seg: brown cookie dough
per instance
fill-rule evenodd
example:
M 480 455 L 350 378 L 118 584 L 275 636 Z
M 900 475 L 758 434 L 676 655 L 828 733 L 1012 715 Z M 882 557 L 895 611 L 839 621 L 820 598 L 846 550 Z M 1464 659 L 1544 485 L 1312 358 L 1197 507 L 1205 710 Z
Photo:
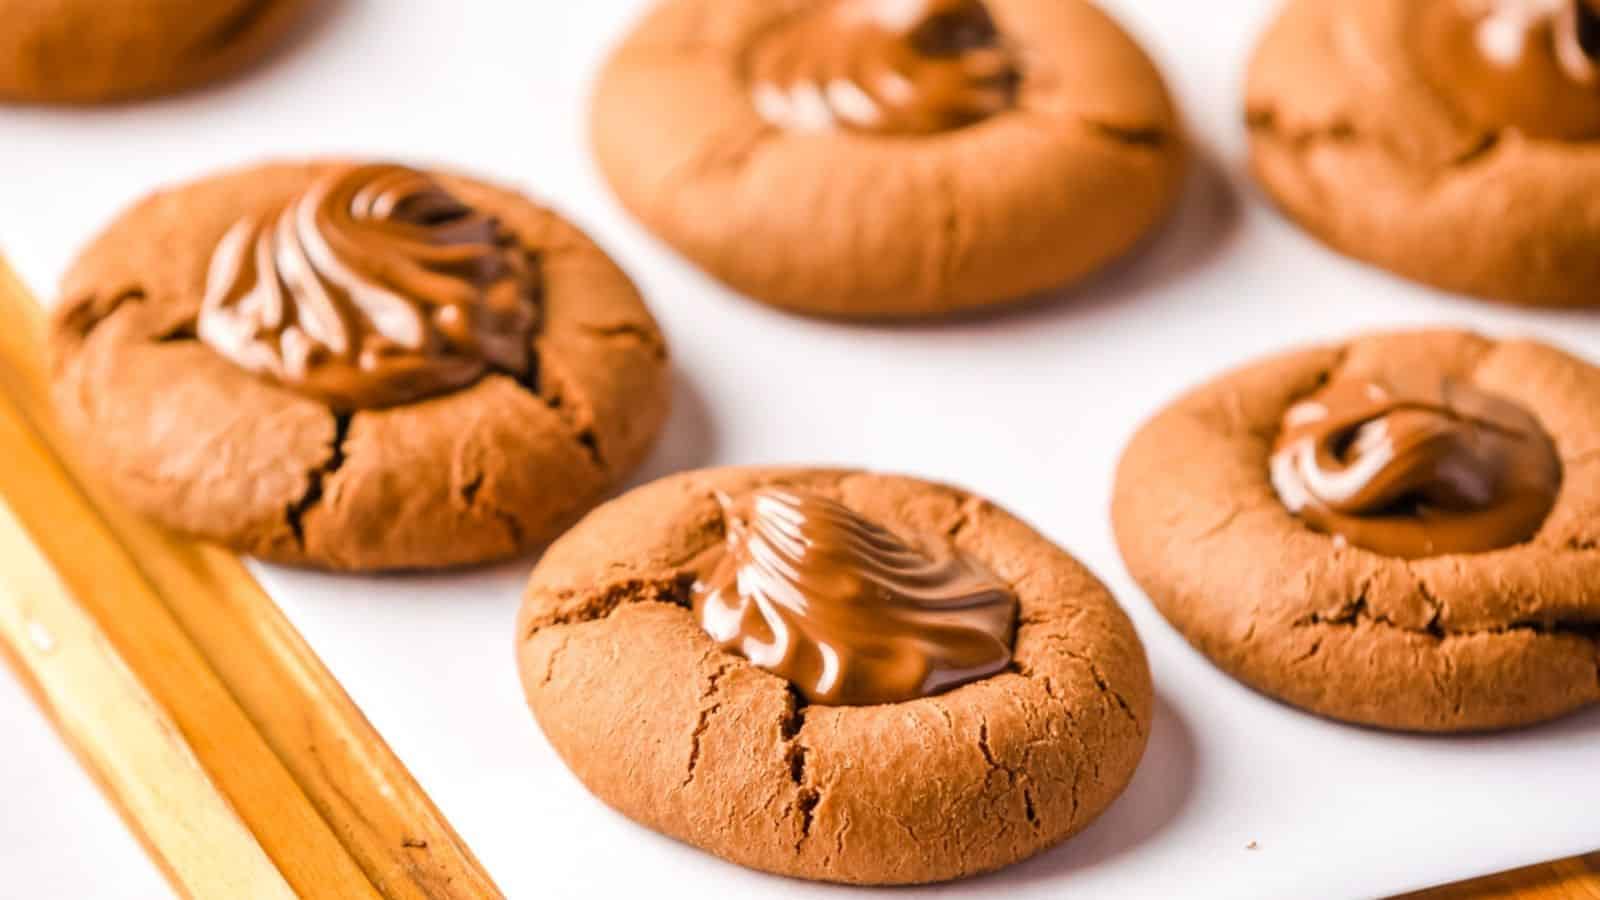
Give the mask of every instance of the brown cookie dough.
M 1600 56 L 1600 5 L 1587 0 L 1292 0 L 1263 37 L 1250 68 L 1246 101 L 1254 174 L 1288 215 L 1339 251 L 1430 285 L 1521 305 L 1579 306 L 1600 303 L 1600 146 L 1600 73 L 1590 54 Z
M 1072 282 L 1124 253 L 1164 217 L 1177 198 L 1187 155 L 1177 115 L 1159 74 L 1147 56 L 1107 15 L 1083 0 L 782 0 L 664 0 L 626 40 L 600 75 L 593 106 L 592 135 L 598 161 L 623 203 L 661 237 L 717 278 L 755 298 L 802 313 L 859 318 L 931 316 L 998 304 Z M 898 22 L 909 8 L 920 17 Z
M 1492 341 L 1469 333 L 1440 331 L 1372 335 L 1338 345 L 1292 352 L 1247 366 L 1197 389 L 1162 411 L 1134 437 L 1120 464 L 1112 507 L 1115 531 L 1128 568 L 1168 619 L 1198 648 L 1226 671 L 1267 694 L 1322 715 L 1385 728 L 1437 732 L 1495 729 L 1538 723 L 1600 700 L 1600 426 L 1600 370 L 1551 347 L 1531 341 Z M 1291 513 L 1275 487 L 1270 462 L 1291 409 L 1341 383 L 1402 383 L 1425 376 L 1448 379 L 1533 416 L 1554 445 L 1562 472 L 1554 503 L 1531 539 L 1485 552 L 1397 555 L 1362 549 L 1372 535 L 1324 533 Z
M 904 477 L 814 469 L 720 469 L 687 473 L 656 482 L 601 507 L 553 545 L 533 574 L 518 623 L 518 662 L 529 701 L 550 741 L 579 779 L 602 800 L 647 826 L 742 865 L 802 878 L 865 884 L 918 883 L 956 878 L 1011 864 L 1062 841 L 1093 821 L 1125 788 L 1146 745 L 1153 702 L 1147 662 L 1131 623 L 1102 585 L 1078 562 L 1009 514 L 966 492 Z M 1020 605 L 1012 664 L 1004 671 L 932 696 L 875 706 L 806 705 L 789 682 L 718 646 L 689 609 L 699 580 L 710 577 L 730 524 L 719 497 L 775 486 L 835 500 L 926 553 L 963 551 L 1010 588 Z
M 94 470 L 132 507 L 168 526 L 269 560 L 347 570 L 443 567 L 507 557 L 546 542 L 598 500 L 645 456 L 667 412 L 669 379 L 663 338 L 629 279 L 575 227 L 515 192 L 465 177 L 329 162 L 267 165 L 223 174 L 157 193 L 132 207 L 91 243 L 65 277 L 52 332 L 56 408 Z M 250 268 L 233 280 L 218 278 L 218 252 L 228 236 L 259 238 L 244 226 L 283 219 L 299 200 L 363 167 L 410 191 L 413 180 L 447 191 L 401 199 L 400 212 L 475 245 L 472 230 L 493 227 L 502 233 L 501 257 L 468 264 L 444 249 L 399 241 L 355 248 L 335 243 L 331 262 L 300 232 L 315 278 L 283 269 L 275 283 L 363 291 L 363 304 L 394 303 L 383 328 L 406 324 L 406 276 L 458 298 L 467 287 L 452 277 L 483 277 L 493 298 L 512 288 L 536 291 L 537 320 L 517 320 L 528 346 L 500 349 L 500 362 L 462 373 L 459 366 L 485 338 L 436 308 L 433 356 L 400 353 L 354 308 L 335 304 L 333 315 L 359 339 L 362 365 L 342 364 L 324 347 L 308 350 L 311 372 L 348 377 L 294 382 L 307 363 L 272 349 L 289 338 L 268 333 L 234 347 L 221 338 L 246 336 L 226 314 L 253 303 L 231 285 L 269 284 Z M 372 392 L 374 372 L 425 397 L 382 396 L 382 405 L 342 408 L 314 390 Z M 401 224 L 337 218 L 309 229 L 332 243 Z M 410 267 L 399 251 L 439 254 L 434 275 Z M 312 331 L 303 305 L 299 325 Z
M 0 0 L 0 101 L 89 104 L 153 96 L 197 86 L 226 76 L 256 61 L 279 42 L 310 5 L 304 0 L 228 0 L 198 4 L 184 0 L 122 0 L 111 6 L 95 0 Z

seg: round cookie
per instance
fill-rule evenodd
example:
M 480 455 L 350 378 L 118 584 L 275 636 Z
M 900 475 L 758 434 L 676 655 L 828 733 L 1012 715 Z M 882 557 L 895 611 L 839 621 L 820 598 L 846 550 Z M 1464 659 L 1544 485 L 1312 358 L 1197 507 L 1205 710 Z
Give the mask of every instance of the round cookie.
M 324 161 L 265 165 L 218 175 L 151 195 L 128 210 L 89 245 L 66 275 L 52 327 L 56 407 L 89 464 L 127 504 L 165 525 L 273 561 L 345 570 L 432 568 L 476 563 L 524 552 L 549 540 L 596 502 L 645 456 L 668 411 L 669 379 L 664 339 L 629 279 L 575 227 L 518 193 L 465 177 L 386 166 Z
M 612 57 L 600 77 L 593 102 L 592 139 L 600 165 L 622 202 L 650 228 L 706 271 L 751 297 L 800 313 L 852 318 L 925 317 L 990 306 L 1074 282 L 1124 253 L 1161 221 L 1176 201 L 1187 155 L 1175 108 L 1153 63 L 1106 14 L 1081 0 L 666 0 L 651 12 Z
M 517 653 L 527 698 L 550 742 L 581 781 L 600 799 L 644 825 L 745 866 L 808 879 L 865 884 L 921 883 L 962 877 L 1014 863 L 1074 835 L 1102 812 L 1126 786 L 1145 747 L 1152 711 L 1152 687 L 1143 649 L 1129 621 L 1103 586 L 1080 564 L 1013 516 L 960 490 L 905 477 L 816 469 L 717 469 L 680 474 L 641 488 L 596 510 L 552 546 L 533 574 L 518 621 Z M 934 695 L 879 705 L 807 705 L 802 688 L 720 646 L 700 624 L 693 599 L 715 575 L 717 555 L 731 534 L 727 500 L 757 490 L 807 492 L 870 520 L 921 552 L 965 554 L 1010 588 L 1018 604 L 1012 663 L 1003 671 Z
M 1249 70 L 1246 104 L 1254 175 L 1290 217 L 1337 250 L 1415 280 L 1445 289 L 1518 304 L 1581 306 L 1600 301 L 1600 143 L 1600 4 L 1585 0 L 1291 0 L 1261 41 Z
M 227 76 L 258 60 L 279 42 L 310 6 L 305 0 L 231 0 L 198 4 L 181 0 L 119 0 L 112 9 L 95 0 L 0 0 L 0 99 L 9 101 L 86 104 L 150 97 L 193 87 Z
M 1299 350 L 1252 364 L 1204 385 L 1157 414 L 1131 441 L 1119 466 L 1113 502 L 1114 527 L 1127 567 L 1171 623 L 1222 669 L 1264 693 L 1325 716 L 1385 728 L 1431 732 L 1498 729 L 1538 723 L 1600 700 L 1600 504 L 1600 370 L 1549 346 L 1531 341 L 1493 341 L 1461 331 L 1376 334 L 1338 345 Z M 1372 429 L 1351 416 L 1330 444 L 1326 470 L 1308 482 L 1328 496 L 1341 462 L 1356 470 L 1376 458 L 1385 465 L 1372 480 L 1402 487 L 1386 506 L 1355 514 L 1373 534 L 1347 528 L 1334 516 L 1300 518 L 1288 511 L 1297 481 L 1273 470 L 1291 430 L 1339 412 L 1338 386 L 1396 384 L 1423 377 L 1481 405 L 1432 418 L 1421 401 L 1404 399 Z M 1498 549 L 1453 553 L 1414 547 L 1407 530 L 1422 522 L 1444 545 L 1457 540 L 1456 527 L 1480 512 L 1451 504 L 1442 488 L 1472 484 L 1473 457 L 1503 465 L 1502 484 L 1516 478 L 1526 452 L 1542 480 L 1559 479 L 1541 522 L 1524 519 L 1521 543 L 1501 534 Z M 1502 513 L 1494 528 L 1524 515 L 1513 502 L 1528 492 L 1519 487 L 1479 496 L 1479 510 Z M 1524 410 L 1549 439 L 1529 431 L 1511 456 L 1495 442 L 1511 434 L 1504 412 Z M 1421 422 L 1430 440 L 1409 440 Z M 1408 456 L 1418 446 L 1439 455 Z M 1495 403 L 1496 422 L 1480 411 Z

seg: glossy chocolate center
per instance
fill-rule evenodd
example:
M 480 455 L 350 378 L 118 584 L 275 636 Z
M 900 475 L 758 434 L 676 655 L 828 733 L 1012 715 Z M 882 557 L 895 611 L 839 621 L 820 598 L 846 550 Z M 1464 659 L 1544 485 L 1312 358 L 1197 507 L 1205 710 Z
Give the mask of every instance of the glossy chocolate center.
M 1570 140 L 1600 138 L 1600 10 L 1591 0 L 1415 0 L 1413 33 L 1421 71 L 1430 86 L 1479 127 L 1490 129 L 1515 129 L 1531 137 Z
M 1271 479 L 1284 505 L 1313 528 L 1380 554 L 1408 559 L 1447 554 L 1483 552 L 1523 543 L 1535 535 L 1554 504 L 1562 475 L 1555 447 L 1536 419 L 1520 406 L 1459 381 L 1418 379 L 1406 384 L 1356 379 L 1334 382 L 1288 411 L 1271 462 Z
M 309 189 L 269 215 L 239 221 L 214 250 L 198 327 L 200 339 L 241 368 L 344 410 L 404 404 L 465 387 L 492 369 L 523 377 L 532 368 L 532 337 L 539 318 L 540 281 L 535 260 L 496 219 L 461 202 L 423 173 L 393 165 L 343 167 L 318 179 Z
M 795 131 L 850 130 L 882 134 L 932 134 L 972 124 L 1013 106 L 1019 71 L 986 6 L 979 0 L 821 0 L 807 10 L 788 19 L 759 37 L 748 58 L 747 70 L 752 100 L 758 113 L 773 125 Z
M 1015 595 L 979 563 L 954 549 L 932 556 L 909 546 L 887 530 L 830 499 L 774 487 L 723 500 L 727 525 L 727 542 L 710 573 L 694 589 L 694 610 L 699 623 L 721 646 L 790 681 L 811 702 L 829 705 L 866 705 L 892 703 L 928 696 L 999 672 L 1010 663 L 1017 610 Z

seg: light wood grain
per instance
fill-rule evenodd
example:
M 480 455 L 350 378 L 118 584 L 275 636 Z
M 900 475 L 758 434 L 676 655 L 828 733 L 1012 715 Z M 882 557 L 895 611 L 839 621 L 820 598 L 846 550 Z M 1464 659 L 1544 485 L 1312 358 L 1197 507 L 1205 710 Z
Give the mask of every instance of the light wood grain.
M 154 701 L 148 708 L 164 717 L 145 721 L 147 726 L 167 728 L 172 740 L 190 749 L 217 795 L 213 801 L 231 809 L 290 886 L 303 896 L 369 898 L 379 896 L 188 636 L 54 451 L 44 428 L 25 411 L 35 399 L 12 394 L 13 383 L 26 383 L 38 365 L 7 356 L 4 391 L 0 399 L 0 488 L 12 530 L 7 545 L 20 553 L 0 563 L 15 616 L 26 620 L 26 604 L 71 604 L 91 631 L 64 631 L 56 642 L 77 639 L 70 654 L 32 656 L 24 645 L 8 640 L 14 659 L 62 667 L 80 659 L 99 658 L 103 667 L 126 669 Z M 115 757 L 124 766 L 96 768 L 101 782 L 115 784 L 115 798 L 147 845 L 162 852 L 161 863 L 183 892 L 205 897 L 226 897 L 230 894 L 201 892 L 186 873 L 251 864 L 224 852 L 235 846 L 210 847 L 210 833 L 196 833 L 203 843 L 175 844 L 158 839 L 192 815 L 185 803 L 196 798 L 168 783 L 190 773 Z M 76 684 L 84 692 L 57 695 L 47 709 L 72 745 L 81 743 L 77 729 L 94 718 L 98 701 L 90 672 L 29 672 L 36 683 Z M 59 590 L 48 594 L 43 580 L 20 581 L 14 572 L 27 572 L 29 548 L 35 550 L 34 564 L 46 566 Z M 14 299 L 0 306 L 0 318 L 13 325 L 29 321 Z M 163 801 L 152 805 L 129 803 L 145 790 Z M 112 731 L 107 737 L 113 750 L 128 739 Z
M 1406 895 L 1396 900 L 1600 900 L 1600 852 L 1586 855 Z
M 36 697 L 139 835 L 178 890 L 193 897 L 293 898 L 294 892 L 215 786 L 171 720 L 120 659 L 96 624 L 79 608 L 69 588 L 57 578 L 52 563 L 31 539 L 6 502 L 0 499 L 0 557 L 7 570 L 0 589 L 0 640 Z
M 466 898 L 499 897 L 498 890 L 434 805 L 237 558 L 225 552 L 176 538 L 127 513 L 78 470 L 50 417 L 41 353 L 44 320 L 40 310 L 0 262 L 0 382 L 0 457 L 19 461 L 0 472 L 0 489 L 21 533 L 53 567 L 67 594 L 162 711 L 166 711 L 214 784 L 297 893 L 316 897 Z M 155 845 L 143 819 L 107 788 L 171 877 L 176 868 L 166 845 Z M 54 701 L 47 705 L 70 744 L 77 745 L 77 719 L 64 719 Z M 102 761 L 79 754 L 104 784 L 109 779 Z M 35 658 L 13 653 L 34 680 Z M 159 769 L 142 773 L 159 780 Z M 201 893 L 196 896 L 256 896 Z

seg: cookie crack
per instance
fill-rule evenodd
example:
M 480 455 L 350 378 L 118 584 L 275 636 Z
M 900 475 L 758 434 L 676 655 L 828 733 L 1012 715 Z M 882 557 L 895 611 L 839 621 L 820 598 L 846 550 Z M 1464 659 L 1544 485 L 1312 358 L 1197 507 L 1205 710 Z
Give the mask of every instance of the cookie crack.
M 1079 754 L 1079 761 L 1088 761 L 1092 769 L 1095 781 L 1100 781 L 1100 770 L 1099 755 L 1092 752 L 1078 731 L 1078 724 L 1076 718 L 1057 694 L 1054 680 L 1047 675 L 1040 679 L 1047 696 L 1061 707 L 1056 711 L 1066 722 L 1066 728 L 1059 733 L 1076 744 Z M 1069 827 L 1077 823 L 1080 806 L 1080 783 L 1082 776 L 1081 764 L 1071 766 L 1072 775 L 1069 785 L 1070 810 L 1068 823 Z
M 1502 625 L 1464 629 L 1451 629 L 1443 627 L 1437 614 L 1426 626 L 1419 628 L 1398 624 L 1384 614 L 1371 612 L 1364 596 L 1334 615 L 1326 615 L 1316 612 L 1291 622 L 1292 628 L 1337 628 L 1354 629 L 1363 624 L 1430 638 L 1441 643 L 1448 639 L 1527 632 L 1545 636 L 1569 635 L 1600 644 L 1600 612 L 1592 619 L 1571 619 L 1565 618 L 1513 620 Z
M 138 285 L 125 288 L 111 295 L 110 299 L 102 301 L 99 294 L 86 294 L 66 303 L 58 321 L 63 328 L 75 334 L 80 342 L 86 342 L 98 326 L 114 315 L 127 302 L 139 303 L 146 300 L 148 294 L 143 287 Z
M 977 746 L 991 774 L 1000 773 L 1005 777 L 1006 789 L 1002 796 L 1020 788 L 1025 818 L 1033 830 L 1039 830 L 1040 824 L 1028 780 L 1027 772 L 1016 768 L 1003 761 L 994 753 L 990 740 L 989 724 L 986 717 L 980 717 L 977 739 Z
M 305 550 L 304 518 L 324 498 L 327 481 L 347 462 L 346 445 L 354 414 L 329 410 L 334 426 L 334 433 L 328 457 L 319 465 L 307 472 L 307 487 L 304 493 L 286 508 L 285 519 L 298 547 Z
M 800 823 L 800 835 L 794 846 L 797 855 L 802 852 L 806 842 L 810 837 L 814 821 L 815 811 L 821 800 L 821 792 L 814 788 L 803 788 L 799 793 L 795 807 Z
M 1442 637 L 1443 633 L 1441 623 L 1444 610 L 1443 605 L 1426 582 L 1424 578 L 1415 572 L 1412 566 L 1408 562 L 1405 567 L 1407 572 L 1411 575 L 1414 587 L 1430 611 L 1429 618 L 1422 630 L 1436 637 Z
M 701 753 L 702 737 L 709 727 L 711 718 L 722 706 L 721 702 L 710 702 L 718 693 L 720 681 L 727 672 L 736 666 L 736 660 L 729 659 L 724 661 L 708 676 L 706 685 L 700 695 L 700 709 L 695 726 L 691 732 L 689 753 L 686 774 L 679 786 L 680 791 L 694 782 Z
M 1362 142 L 1363 138 L 1351 122 L 1343 118 L 1336 118 L 1319 126 L 1293 130 L 1284 129 L 1275 110 L 1267 109 L 1258 109 L 1248 112 L 1246 118 L 1246 128 L 1253 134 L 1259 134 L 1288 144 L 1296 150 L 1302 152 L 1319 143 L 1349 143 Z
M 567 426 L 574 440 L 597 469 L 604 472 L 606 468 L 592 425 L 579 427 L 559 388 L 546 392 L 550 379 L 546 377 L 543 355 L 535 345 L 530 350 L 528 367 L 524 372 L 514 375 L 513 380 L 520 388 L 557 414 L 558 418 Z
M 575 605 L 566 606 L 531 620 L 525 626 L 524 640 L 529 639 L 545 628 L 586 623 L 605 619 L 624 605 L 639 603 L 657 603 L 686 609 L 692 607 L 691 594 L 696 578 L 694 572 L 681 572 L 668 579 L 631 579 L 610 585 L 588 595 Z M 556 595 L 554 605 L 561 607 L 576 597 L 576 592 L 568 590 Z
M 1025 817 L 1034 831 L 1039 831 L 1042 826 L 1038 816 L 1032 792 L 1029 788 L 1024 787 L 1022 791 L 1024 806 Z
M 979 750 L 990 770 L 1003 773 L 1009 782 L 1014 784 L 1018 777 L 1018 771 L 998 760 L 994 754 L 990 743 L 988 722 L 986 718 L 980 718 L 977 740 L 977 745 Z
M 1205 541 L 1220 534 L 1230 527 L 1239 517 L 1244 509 L 1236 504 L 1231 506 L 1226 514 L 1217 522 L 1207 527 L 1201 532 L 1190 539 L 1195 542 Z
M 1294 398 L 1294 402 L 1298 403 L 1316 390 L 1326 386 L 1337 377 L 1342 375 L 1349 362 L 1352 351 L 1349 343 L 1338 345 L 1334 353 L 1334 357 L 1326 369 L 1319 373 L 1316 388 Z
M 1323 642 L 1322 638 L 1318 636 L 1304 653 L 1290 660 L 1290 665 L 1299 665 L 1317 656 L 1321 649 Z
M 526 546 L 524 529 L 521 521 L 512 513 L 496 505 L 491 505 L 487 508 L 491 514 L 506 532 L 509 539 L 516 548 L 522 548 Z
M 1299 626 L 1325 624 L 1344 624 L 1353 623 L 1356 619 L 1365 617 L 1388 624 L 1394 624 L 1385 615 L 1372 613 L 1368 606 L 1368 595 L 1370 584 L 1369 580 L 1361 583 L 1354 599 L 1343 604 L 1336 610 L 1330 613 L 1315 611 L 1295 621 L 1294 625 Z
M 799 820 L 799 834 L 794 845 L 794 851 L 798 855 L 811 835 L 815 811 L 822 798 L 821 788 L 808 783 L 807 757 L 810 749 L 801 738 L 807 714 L 808 702 L 791 684 L 788 689 L 784 711 L 779 723 L 780 740 L 786 745 L 785 755 L 790 781 L 797 789 L 795 802 L 791 807 Z M 836 839 L 836 852 L 842 853 L 842 835 Z
M 1377 148 L 1389 156 L 1414 168 L 1435 170 L 1442 175 L 1473 166 L 1492 157 L 1502 143 L 1503 131 L 1493 130 L 1480 132 L 1464 149 L 1452 156 L 1430 162 L 1412 158 L 1401 148 L 1362 131 L 1346 118 L 1338 117 L 1319 125 L 1290 130 L 1283 127 L 1275 110 L 1255 109 L 1246 114 L 1246 128 L 1253 136 L 1273 140 L 1286 145 L 1298 155 L 1303 155 L 1317 145 L 1363 144 Z
M 479 472 L 461 486 L 459 493 L 466 506 L 470 508 L 475 505 L 475 502 L 485 478 L 483 472 Z
M 273 0 L 249 0 L 194 42 L 187 51 L 191 56 L 202 56 L 220 51 L 237 41 L 260 22 L 274 6 Z
M 1083 117 L 1079 120 L 1092 133 L 1115 143 L 1128 147 L 1155 150 L 1163 149 L 1170 142 L 1170 135 L 1166 129 L 1151 125 L 1127 125 L 1089 117 Z
M 1088 669 L 1097 689 L 1102 695 L 1110 697 L 1128 720 L 1133 724 L 1139 734 L 1145 734 L 1145 727 L 1122 694 L 1112 686 L 1094 661 L 1085 655 L 1062 646 L 1060 650 L 1067 657 L 1083 663 Z
M 542 358 L 536 347 L 530 347 L 527 367 L 521 373 L 508 373 L 512 379 L 521 389 L 544 402 L 541 390 Z
M 783 717 L 780 722 L 780 736 L 785 743 L 797 743 L 806 718 L 809 703 L 791 683 L 788 687 L 788 697 Z M 795 783 L 800 783 L 804 770 L 803 764 L 793 772 Z
M 581 330 L 590 335 L 604 340 L 625 340 L 641 345 L 649 349 L 657 359 L 665 359 L 667 355 L 665 344 L 654 331 L 640 324 L 631 322 L 623 322 L 609 325 L 594 325 L 586 324 L 580 325 Z
M 1452 160 L 1450 165 L 1455 168 L 1466 167 L 1490 157 L 1501 143 L 1502 134 L 1497 131 L 1484 134 L 1477 143 Z
M 850 829 L 852 825 L 852 819 L 846 814 L 840 813 L 840 826 L 835 833 L 834 850 L 833 854 L 825 858 L 822 865 L 823 869 L 830 869 L 836 859 L 844 856 L 844 843 L 845 835 Z
M 552 411 L 567 428 L 571 437 L 591 463 L 600 472 L 608 471 L 604 456 L 599 446 L 598 437 L 592 425 L 580 425 L 574 412 L 559 388 L 545 394 L 541 389 L 544 385 L 543 381 L 537 380 L 531 385 L 519 379 L 518 384 Z
M 483 471 L 477 471 L 457 488 L 457 494 L 469 514 L 478 512 L 485 513 L 501 526 L 514 548 L 520 549 L 526 546 L 525 539 L 526 535 L 522 520 L 511 511 L 493 501 L 493 497 L 483 495 L 481 491 L 487 477 Z
M 937 270 L 942 284 L 952 284 L 961 264 L 960 243 L 960 206 L 957 195 L 957 182 L 951 173 L 940 171 L 937 176 L 939 192 L 946 205 L 940 220 L 940 241 L 937 245 L 938 259 Z M 937 293 L 938 285 L 934 285 L 932 293 Z
M 188 318 L 158 333 L 152 337 L 152 341 L 159 344 L 177 343 L 195 341 L 199 339 L 196 319 Z
M 548 686 L 553 679 L 555 671 L 560 659 L 567 649 L 571 638 L 563 638 L 551 651 L 547 658 L 545 671 L 541 680 L 541 687 Z
M 585 453 L 594 467 L 602 471 L 606 471 L 606 462 L 598 444 L 598 439 L 595 432 L 592 428 L 586 428 L 576 433 L 575 440 Z
M 690 162 L 691 171 L 699 175 L 708 177 L 723 173 L 735 172 L 746 167 L 759 149 L 768 142 L 779 138 L 780 130 L 764 122 L 759 125 L 746 129 L 743 134 L 726 136 L 709 145 L 705 153 Z
M 984 503 L 976 498 L 972 498 L 964 502 L 959 510 L 956 518 L 945 530 L 946 539 L 954 543 L 973 525 Z

